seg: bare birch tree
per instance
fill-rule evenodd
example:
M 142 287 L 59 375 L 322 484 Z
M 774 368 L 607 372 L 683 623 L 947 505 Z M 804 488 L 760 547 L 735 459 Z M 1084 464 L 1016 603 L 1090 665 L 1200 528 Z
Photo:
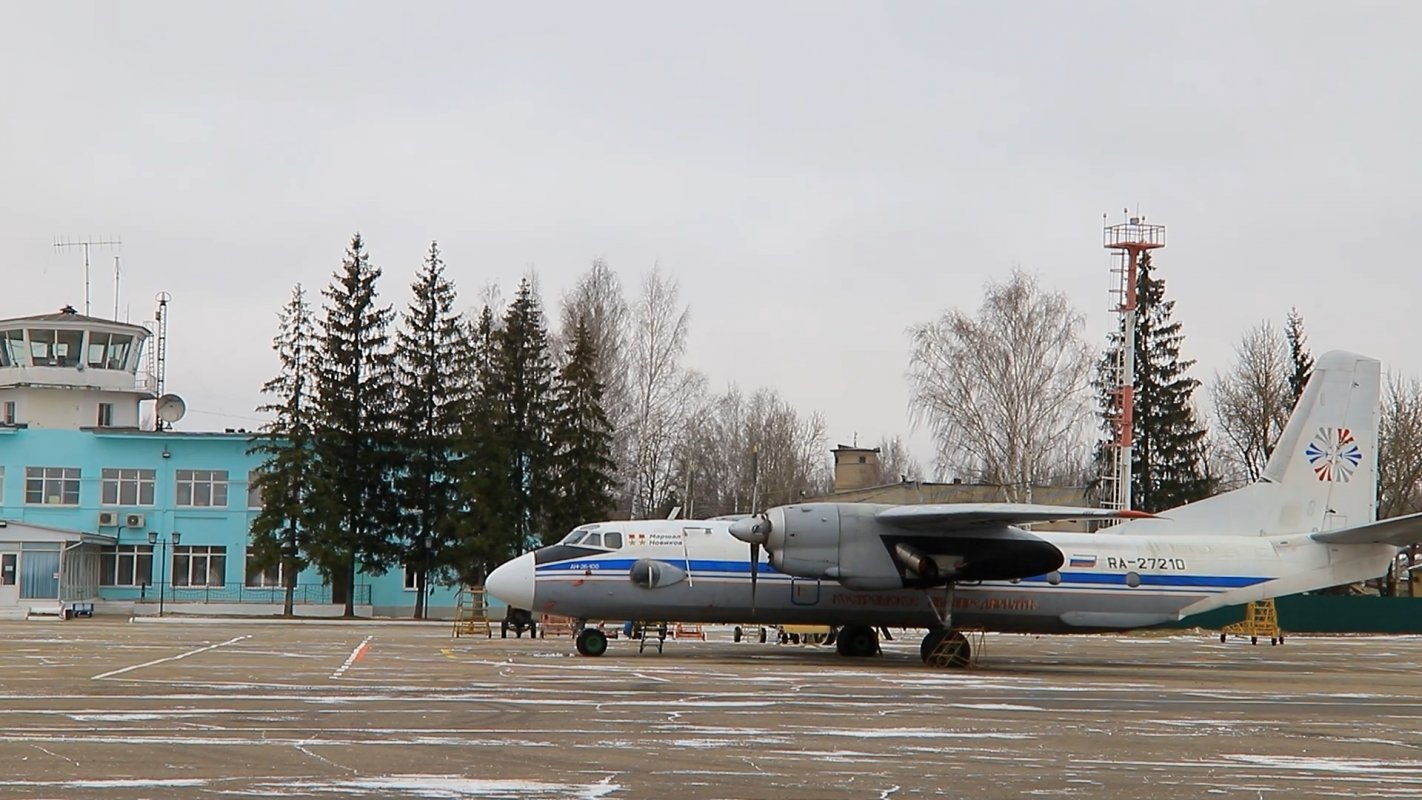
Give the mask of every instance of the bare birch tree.
M 1422 379 L 1388 377 L 1384 392 L 1380 419 L 1378 469 L 1378 518 L 1383 519 L 1422 511 Z
M 682 480 L 691 490 L 684 493 L 697 516 L 750 512 L 823 493 L 828 484 L 828 455 L 825 423 L 819 411 L 802 416 L 772 389 L 764 388 L 747 397 L 734 385 L 695 414 L 689 423 Z
M 1094 361 L 1092 353 L 1080 336 L 1083 320 L 1063 293 L 1045 291 L 1033 277 L 1015 269 L 1008 281 L 986 285 L 984 300 L 975 317 L 958 310 L 947 310 L 938 320 L 910 327 L 913 349 L 910 357 L 911 411 L 915 424 L 927 424 L 935 435 L 939 475 L 954 471 L 978 481 L 1002 485 L 1008 499 L 1030 501 L 1032 487 L 1063 466 L 1058 462 L 1078 460 L 1091 411 L 1086 393 Z
M 920 462 L 914 458 L 902 436 L 895 434 L 892 438 L 885 436 L 881 437 L 877 447 L 879 451 L 879 474 L 878 481 L 881 485 L 909 481 L 923 481 L 925 472 Z
M 1217 422 L 1217 449 L 1227 470 L 1222 477 L 1225 485 L 1241 485 L 1258 480 L 1287 421 L 1296 397 L 1289 381 L 1293 370 L 1286 341 L 1270 323 L 1265 321 L 1245 332 L 1236 348 L 1236 361 L 1227 373 L 1216 376 L 1211 388 Z
M 566 332 L 575 330 L 580 319 L 586 325 L 597 354 L 596 374 L 603 387 L 602 405 L 612 432 L 609 457 L 619 466 L 630 462 L 630 428 L 628 424 L 632 411 L 631 389 L 627 366 L 629 361 L 628 344 L 631 317 L 620 279 L 604 260 L 596 259 L 570 292 L 563 297 L 561 311 L 562 330 Z M 624 498 L 628 494 L 626 485 L 618 487 L 618 495 Z M 631 504 L 624 500 L 617 504 L 625 511 Z M 627 477 L 623 469 L 621 478 Z
M 628 458 L 624 470 L 624 484 L 628 489 L 630 501 L 628 510 L 633 519 L 656 515 L 673 490 L 673 474 L 676 469 L 677 441 L 683 431 L 687 404 L 698 376 L 682 366 L 689 321 L 689 309 L 680 304 L 677 282 L 655 267 L 643 281 L 642 294 L 634 308 L 629 340 L 627 369 L 631 406 L 626 422 L 629 437 Z

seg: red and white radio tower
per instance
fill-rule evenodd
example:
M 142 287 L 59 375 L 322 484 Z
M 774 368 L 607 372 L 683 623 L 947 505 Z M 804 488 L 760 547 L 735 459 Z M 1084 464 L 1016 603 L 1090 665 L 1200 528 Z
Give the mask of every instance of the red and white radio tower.
M 1137 287 L 1141 256 L 1146 251 L 1165 247 L 1165 226 L 1146 223 L 1145 216 L 1133 216 L 1124 223 L 1104 226 L 1103 244 L 1106 249 L 1113 251 L 1112 272 L 1118 276 L 1118 287 L 1111 291 L 1118 299 L 1116 310 L 1120 318 L 1120 330 L 1118 354 L 1112 377 L 1112 392 L 1117 401 L 1115 412 L 1108 417 L 1115 433 L 1111 446 L 1114 451 L 1114 462 L 1111 474 L 1106 476 L 1105 483 L 1111 490 L 1105 502 L 1109 508 L 1130 509 L 1132 502 L 1132 464 L 1136 329 L 1137 325 Z

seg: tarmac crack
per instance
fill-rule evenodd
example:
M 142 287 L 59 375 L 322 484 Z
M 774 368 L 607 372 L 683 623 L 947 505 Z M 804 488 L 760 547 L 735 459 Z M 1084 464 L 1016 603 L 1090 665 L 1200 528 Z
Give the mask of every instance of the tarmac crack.
M 75 766 L 80 766 L 79 762 L 51 751 L 37 744 L 32 743 L 31 746 L 40 751 L 52 757 L 66 761 Z
M 304 742 L 293 743 L 293 747 L 302 753 L 312 758 L 353 775 L 359 775 L 359 770 L 341 764 L 318 754 L 308 749 L 307 744 L 314 744 L 313 740 L 308 740 Z

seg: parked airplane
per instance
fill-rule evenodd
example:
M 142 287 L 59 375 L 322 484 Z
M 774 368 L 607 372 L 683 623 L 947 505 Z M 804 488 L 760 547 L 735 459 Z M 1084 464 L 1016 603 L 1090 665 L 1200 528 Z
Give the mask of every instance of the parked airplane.
M 847 503 L 804 503 L 776 507 L 754 517 L 698 521 L 660 520 L 597 523 L 578 527 L 559 543 L 530 552 L 496 568 L 485 583 L 489 593 L 511 606 L 584 619 L 664 619 L 691 622 L 750 622 L 841 625 L 836 645 L 843 656 L 876 654 L 878 626 L 927 627 L 920 651 L 926 664 L 963 667 L 971 656 L 962 629 L 1047 633 L 1119 631 L 1155 625 L 1221 607 L 1369 579 L 1383 574 L 1401 546 L 1422 541 L 1422 514 L 1375 522 L 1380 362 L 1350 353 L 1330 352 L 1321 358 L 1259 482 L 1153 516 L 1137 512 L 1016 504 L 887 505 Z M 1127 520 L 1095 534 L 1024 530 L 1024 524 L 1083 518 Z M 584 627 L 575 641 L 580 654 L 601 655 L 608 645 L 602 631 Z

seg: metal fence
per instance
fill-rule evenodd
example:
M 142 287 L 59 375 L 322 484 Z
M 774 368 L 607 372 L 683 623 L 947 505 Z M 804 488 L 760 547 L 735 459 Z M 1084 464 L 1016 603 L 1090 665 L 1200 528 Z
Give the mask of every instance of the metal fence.
M 174 603 L 232 603 L 283 604 L 285 600 L 285 588 L 280 586 L 256 587 L 239 584 L 228 584 L 220 586 L 175 586 L 170 583 L 157 583 L 140 587 L 138 601 Z M 326 584 L 314 583 L 298 583 L 294 588 L 293 600 L 296 605 L 325 605 L 334 604 L 332 587 Z M 368 585 L 354 587 L 355 605 L 371 605 L 372 587 Z

